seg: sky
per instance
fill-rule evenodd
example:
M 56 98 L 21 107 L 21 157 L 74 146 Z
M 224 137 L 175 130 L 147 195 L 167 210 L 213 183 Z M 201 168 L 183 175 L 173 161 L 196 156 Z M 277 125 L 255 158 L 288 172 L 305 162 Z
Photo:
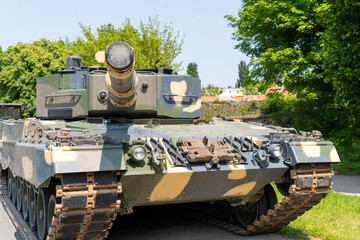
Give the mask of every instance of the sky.
M 174 60 L 178 62 L 183 61 L 181 74 L 185 74 L 188 63 L 193 62 L 197 63 L 199 75 L 203 86 L 210 84 L 221 87 L 234 86 L 238 75 L 238 64 L 242 59 L 249 63 L 249 58 L 234 48 L 236 41 L 231 39 L 231 35 L 234 30 L 228 27 L 228 21 L 223 17 L 227 14 L 236 15 L 238 10 L 241 6 L 241 1 L 229 0 L 220 1 L 210 0 L 200 0 L 196 1 L 184 0 L 179 1 L 161 0 L 142 1 L 138 0 L 126 1 L 118 1 L 66 0 L 56 1 L 34 0 L 30 1 L 24 0 L 14 0 L 10 1 L 0 0 L 0 45 L 3 51 L 19 42 L 29 43 L 44 38 L 55 41 L 67 38 L 71 41 L 82 34 L 78 23 L 91 27 L 93 31 L 101 25 L 111 23 L 118 27 L 124 22 L 125 18 L 130 18 L 132 24 L 138 26 L 140 20 L 147 21 L 149 17 L 157 17 L 161 24 L 168 23 L 185 38 L 182 53 Z

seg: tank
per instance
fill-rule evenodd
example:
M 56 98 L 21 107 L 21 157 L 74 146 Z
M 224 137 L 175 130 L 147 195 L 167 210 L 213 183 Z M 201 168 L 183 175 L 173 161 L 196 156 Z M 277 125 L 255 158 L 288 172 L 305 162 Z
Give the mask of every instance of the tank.
M 39 239 L 103 239 L 107 237 L 113 221 L 118 215 L 130 214 L 141 206 L 187 203 L 183 205 L 189 213 L 237 234 L 248 235 L 275 232 L 318 203 L 331 190 L 333 171 L 330 164 L 340 162 L 336 149 L 331 142 L 323 140 L 319 131 L 297 133 L 295 129 L 258 125 L 237 121 L 214 120 L 206 123 L 199 120 L 201 112 L 201 84 L 199 79 L 176 74 L 170 69 L 160 66 L 153 69 L 134 70 L 136 56 L 133 48 L 125 42 L 114 42 L 95 56 L 99 63 L 105 64 L 106 68 L 81 66 L 81 58 L 76 56 L 68 57 L 65 70 L 37 79 L 36 117 L 22 120 L 9 118 L 0 120 L 1 129 L 0 154 L 3 188 L 7 188 L 7 195 L 31 227 L 36 230 Z M 275 185 L 285 197 L 278 204 L 274 189 Z

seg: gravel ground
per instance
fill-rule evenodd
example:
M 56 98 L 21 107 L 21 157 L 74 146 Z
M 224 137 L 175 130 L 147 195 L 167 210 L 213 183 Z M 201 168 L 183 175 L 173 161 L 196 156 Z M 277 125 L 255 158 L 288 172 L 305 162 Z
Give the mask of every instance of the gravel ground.
M 22 239 L 20 234 L 17 231 L 4 208 L 2 203 L 0 201 L 0 239 L 3 240 L 12 240 L 17 239 L 15 240 L 20 240 Z
M 278 234 L 268 234 L 246 237 L 234 235 L 234 234 L 205 223 L 178 212 L 171 207 L 167 206 L 156 206 L 152 207 L 148 207 L 136 208 L 132 214 L 120 217 L 115 221 L 113 227 L 110 232 L 108 239 L 111 240 L 125 239 L 130 240 L 151 240 L 156 239 L 179 240 L 196 240 L 200 239 L 215 240 L 220 240 L 224 239 L 229 240 L 242 239 L 247 240 L 281 240 L 288 239 Z

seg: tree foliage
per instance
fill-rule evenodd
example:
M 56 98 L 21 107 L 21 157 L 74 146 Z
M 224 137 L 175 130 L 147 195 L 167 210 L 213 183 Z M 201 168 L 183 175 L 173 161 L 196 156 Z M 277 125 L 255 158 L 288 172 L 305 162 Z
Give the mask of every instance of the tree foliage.
M 336 90 L 336 100 L 341 101 L 343 105 L 345 104 L 355 112 L 359 113 L 360 109 L 360 1 L 328 0 L 327 3 L 328 3 L 327 7 L 323 13 L 322 20 L 326 25 L 327 29 L 324 34 L 324 46 L 323 50 L 324 56 L 324 68 L 327 80 L 333 82 L 334 89 Z M 359 114 L 356 120 L 360 121 Z
M 28 109 L 28 116 L 35 116 L 36 86 L 36 78 L 46 75 L 56 73 L 57 71 L 65 68 L 65 62 L 66 58 L 69 54 L 66 49 L 59 46 L 54 42 L 45 39 L 41 39 L 32 43 L 21 43 L 21 42 L 14 46 L 10 46 L 6 51 L 0 53 L 0 102 L 5 103 L 18 103 L 27 105 Z
M 187 75 L 188 75 L 195 78 L 199 78 L 198 69 L 198 65 L 195 63 L 189 63 L 187 67 Z
M 323 35 L 324 46 L 322 50 L 324 61 L 323 66 L 327 82 L 333 82 L 333 87 L 336 92 L 335 98 L 337 105 L 341 107 L 344 111 L 334 113 L 332 117 L 340 120 L 334 128 L 332 138 L 336 145 L 342 161 L 337 170 L 349 174 L 360 174 L 360 112 L 360 21 L 360 5 L 359 1 L 352 0 L 348 1 L 340 0 L 326 0 L 327 5 L 322 13 L 321 20 L 326 24 L 327 28 Z
M 360 48 L 360 6 L 359 1 L 353 0 L 298 1 L 251 0 L 243 0 L 243 6 L 236 16 L 227 16 L 230 26 L 234 28 L 233 38 L 239 42 L 235 47 L 250 56 L 254 62 L 253 73 L 259 79 L 284 83 L 288 90 L 294 90 L 298 98 L 288 101 L 281 96 L 273 96 L 266 101 L 264 110 L 271 114 L 276 124 L 295 127 L 304 130 L 318 129 L 322 131 L 325 137 L 329 138 L 336 144 L 342 159 L 340 167 L 348 170 L 357 168 L 356 172 L 360 174 L 360 160 L 353 156 L 360 156 L 360 150 L 358 142 L 360 141 Z
M 160 26 L 160 22 L 155 18 L 149 18 L 148 22 L 141 21 L 138 28 L 134 27 L 128 18 L 121 26 L 117 28 L 112 24 L 102 25 L 96 29 L 96 34 L 92 33 L 90 26 L 80 25 L 84 38 L 78 37 L 75 41 L 67 43 L 69 49 L 71 49 L 74 54 L 81 56 L 83 60 L 83 64 L 88 66 L 100 64 L 95 61 L 95 53 L 98 51 L 104 51 L 109 44 L 116 41 L 124 41 L 128 43 L 134 48 L 135 54 L 135 69 L 149 68 L 153 68 L 156 61 L 160 60 L 159 64 L 171 67 L 176 70 L 180 70 L 182 62 L 175 62 L 175 58 L 181 53 L 182 49 L 183 40 L 180 36 L 179 32 L 175 33 L 173 29 L 170 25 L 166 25 Z
M 210 84 L 206 87 L 203 87 L 201 90 L 201 96 L 216 96 L 220 95 L 223 91 L 223 89 Z
M 283 1 L 267 0 L 263 1 L 257 0 L 244 0 L 242 9 L 239 11 L 237 16 L 226 16 L 229 21 L 229 26 L 234 28 L 233 39 L 237 40 L 238 44 L 235 47 L 252 58 L 254 63 L 253 71 L 256 77 L 279 84 L 283 84 L 290 90 L 295 90 L 299 93 L 306 93 L 311 92 L 333 94 L 331 84 L 324 82 L 321 52 L 320 54 L 321 44 L 320 37 L 324 30 L 324 24 L 318 21 L 317 14 L 324 6 L 318 1 Z
M 245 90 L 245 95 L 252 95 L 263 94 L 270 85 L 274 85 L 273 83 L 265 81 L 261 81 L 257 79 L 255 74 L 250 70 L 250 64 L 248 64 L 244 61 L 240 61 L 238 65 L 238 77 L 237 81 L 235 85 L 236 88 L 241 87 Z

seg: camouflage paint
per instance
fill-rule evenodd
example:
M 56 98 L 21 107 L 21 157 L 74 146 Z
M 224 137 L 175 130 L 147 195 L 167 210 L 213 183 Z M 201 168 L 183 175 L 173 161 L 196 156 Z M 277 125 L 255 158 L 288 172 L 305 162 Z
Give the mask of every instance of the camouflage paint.
M 40 118 L 47 118 L 49 117 L 48 113 L 49 109 L 72 109 L 72 114 L 73 118 L 85 118 L 88 114 L 88 93 L 86 89 L 73 89 L 72 82 L 70 75 L 65 75 L 55 74 L 53 75 L 46 76 L 37 79 L 36 100 L 37 101 L 36 108 L 36 116 Z
M 195 118 L 199 117 L 201 112 L 200 108 L 201 104 L 200 89 L 201 89 L 200 80 L 186 76 L 151 74 L 138 73 L 135 88 L 135 97 L 124 106 L 118 105 L 111 99 L 112 93 L 107 85 L 106 80 L 107 74 L 87 74 L 86 89 L 73 89 L 73 81 L 70 74 L 56 74 L 37 79 L 37 117 L 42 118 L 49 118 L 48 109 L 61 109 L 68 108 L 72 109 L 73 118 L 84 118 L 88 116 L 115 117 L 134 116 L 155 117 L 186 118 Z M 102 101 L 99 97 L 100 92 L 106 93 L 106 99 Z M 148 88 L 141 88 L 145 81 Z M 123 95 L 129 94 L 125 92 Z
M 201 98 L 199 89 L 201 89 L 200 79 L 198 79 L 187 76 L 169 75 L 162 75 L 160 81 L 158 85 L 159 89 L 158 88 L 159 93 L 157 113 L 159 117 L 186 118 L 196 118 L 200 116 L 201 112 L 200 108 L 201 102 Z
M 249 165 L 238 165 L 230 163 L 221 163 L 221 170 L 207 170 L 203 164 L 192 164 L 186 167 L 173 167 L 167 162 L 167 169 L 162 173 L 155 174 L 150 168 L 146 171 L 142 165 L 141 170 L 137 166 L 128 166 L 128 171 L 122 179 L 123 187 L 127 204 L 138 206 L 184 202 L 197 201 L 209 201 L 221 199 L 236 199 L 240 202 L 242 198 L 248 198 L 251 194 L 255 199 L 258 193 L 267 183 L 277 180 L 287 171 L 287 167 L 283 164 L 279 163 L 275 163 L 269 168 L 263 169 Z

